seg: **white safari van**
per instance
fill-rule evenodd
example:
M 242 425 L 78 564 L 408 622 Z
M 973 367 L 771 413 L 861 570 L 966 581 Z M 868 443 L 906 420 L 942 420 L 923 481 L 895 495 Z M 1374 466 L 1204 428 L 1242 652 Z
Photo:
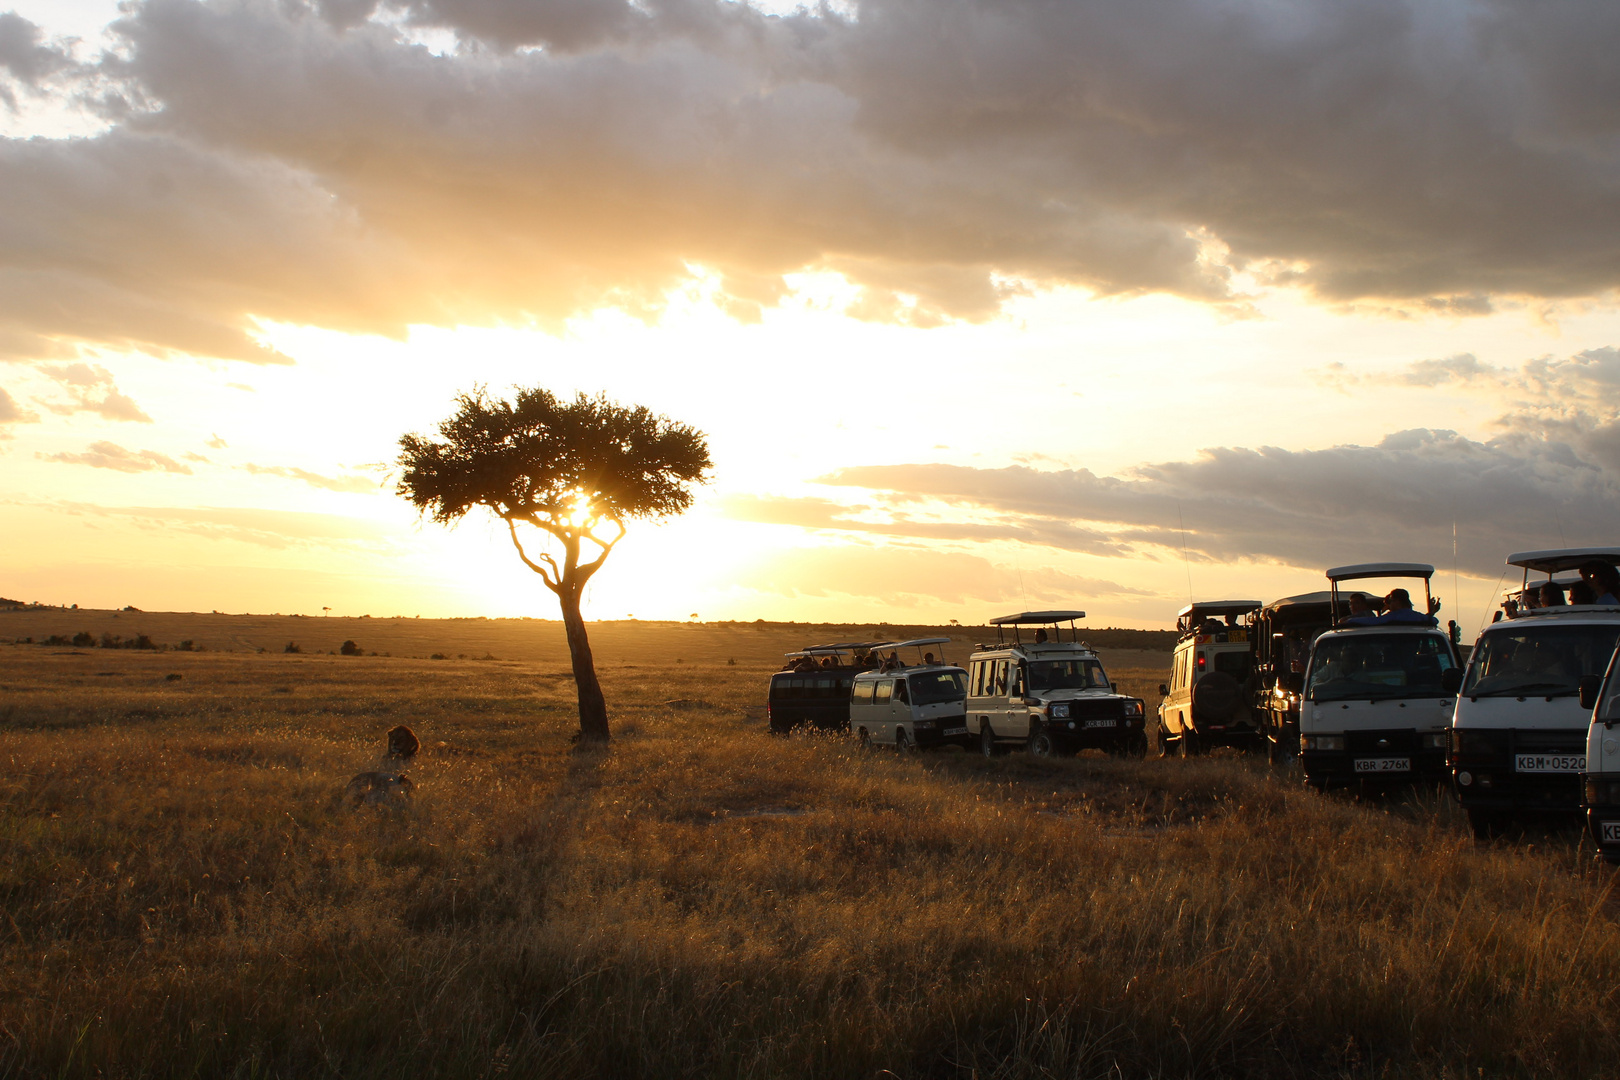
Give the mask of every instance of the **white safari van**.
M 1104 748 L 1112 753 L 1142 755 L 1146 750 L 1143 701 L 1116 693 L 1093 649 L 1079 640 L 1075 621 L 1084 617 L 1083 611 L 1043 611 L 1022 613 L 989 620 L 999 630 L 996 644 L 981 644 L 971 657 L 968 672 L 967 725 L 986 757 L 1018 744 L 1036 756 L 1068 755 L 1086 748 Z
M 1429 586 L 1434 567 L 1416 563 L 1370 563 L 1327 570 L 1334 628 L 1319 636 L 1313 644 L 1300 705 L 1301 762 L 1307 782 L 1318 789 L 1367 780 L 1441 779 L 1445 776 L 1447 732 L 1463 672 L 1454 642 L 1439 629 Z M 1368 579 L 1422 579 L 1424 608 L 1350 618 L 1340 600 L 1341 581 Z
M 849 709 L 851 731 L 862 744 L 892 745 L 901 751 L 966 741 L 968 733 L 965 719 L 966 671 L 944 661 L 942 647 L 951 639 L 939 637 L 910 640 L 883 646 L 893 651 L 879 668 L 855 675 Z M 901 650 L 915 648 L 917 655 L 915 663 L 904 663 Z M 930 646 L 941 651 L 938 661 L 923 649 Z
M 1503 614 L 1482 632 L 1473 650 L 1454 716 L 1448 758 L 1455 792 L 1476 835 L 1489 836 L 1515 818 L 1533 812 L 1577 813 L 1582 805 L 1581 775 L 1586 769 L 1591 706 L 1580 705 L 1580 680 L 1603 675 L 1620 637 L 1620 607 L 1559 604 L 1576 568 L 1595 559 L 1611 563 L 1620 558 L 1620 548 L 1587 548 L 1515 553 L 1506 562 L 1525 571 L 1522 588 L 1503 604 Z
M 1230 745 L 1252 750 L 1260 745 L 1261 730 L 1250 700 L 1252 689 L 1252 654 L 1248 627 L 1240 620 L 1263 606 L 1257 599 L 1195 602 L 1177 613 L 1178 640 L 1174 651 L 1170 683 L 1160 686 L 1161 700 L 1157 732 L 1161 756 L 1173 750 L 1187 757 L 1210 745 Z

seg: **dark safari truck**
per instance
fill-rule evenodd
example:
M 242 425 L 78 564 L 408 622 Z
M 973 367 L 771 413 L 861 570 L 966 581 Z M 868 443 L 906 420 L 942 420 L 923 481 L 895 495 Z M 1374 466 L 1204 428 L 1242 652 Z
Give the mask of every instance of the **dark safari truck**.
M 1259 721 L 1262 740 L 1273 764 L 1293 756 L 1300 749 L 1299 712 L 1305 672 L 1313 641 L 1332 627 L 1332 592 L 1324 590 L 1277 599 L 1250 613 L 1247 618 L 1252 656 L 1252 708 Z M 1364 592 L 1353 592 L 1374 608 L 1383 601 Z M 1340 591 L 1341 602 L 1348 604 L 1353 590 Z
M 768 694 L 767 717 L 772 734 L 784 734 L 801 727 L 829 731 L 849 730 L 851 693 L 855 674 L 877 665 L 866 658 L 876 650 L 892 643 L 885 641 L 842 642 L 813 646 L 785 654 L 786 664 L 783 670 L 772 675 Z

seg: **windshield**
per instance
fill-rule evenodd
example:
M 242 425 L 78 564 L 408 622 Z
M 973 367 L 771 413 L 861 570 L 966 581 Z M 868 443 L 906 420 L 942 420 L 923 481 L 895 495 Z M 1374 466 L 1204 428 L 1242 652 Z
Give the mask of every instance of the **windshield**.
M 1463 693 L 1469 697 L 1516 696 L 1527 693 L 1539 696 L 1575 695 L 1581 676 L 1604 674 L 1620 633 L 1620 624 L 1583 626 L 1532 624 L 1487 631 L 1472 659 Z
M 1311 660 L 1306 692 L 1313 701 L 1442 696 L 1441 672 L 1455 666 L 1448 642 L 1442 636 L 1430 634 L 1378 635 L 1354 635 L 1318 641 Z
M 944 702 L 960 701 L 966 698 L 966 684 L 965 673 L 958 671 L 943 671 L 911 675 L 909 681 L 913 704 L 922 705 Z
M 1062 689 L 1074 689 L 1109 688 L 1109 683 L 1100 663 L 1094 659 L 1032 660 L 1028 665 L 1030 692 L 1037 693 Z

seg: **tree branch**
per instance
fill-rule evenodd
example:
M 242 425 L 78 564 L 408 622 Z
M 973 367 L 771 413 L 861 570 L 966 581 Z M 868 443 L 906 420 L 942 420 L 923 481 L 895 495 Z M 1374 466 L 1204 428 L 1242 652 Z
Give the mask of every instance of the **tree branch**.
M 541 576 L 546 586 L 556 593 L 560 593 L 560 578 L 555 561 L 549 554 L 542 552 L 539 557 L 552 568 L 549 574 L 545 567 L 537 563 L 527 555 L 515 530 L 515 520 L 506 518 L 513 544 L 523 562 L 532 570 Z
M 609 540 L 604 540 L 587 531 L 583 534 L 585 538 L 596 544 L 602 549 L 599 555 L 592 561 L 581 564 L 578 570 L 583 580 L 587 580 L 599 569 L 614 547 L 626 535 L 627 530 L 623 523 L 616 518 L 608 518 L 618 530 L 618 535 Z

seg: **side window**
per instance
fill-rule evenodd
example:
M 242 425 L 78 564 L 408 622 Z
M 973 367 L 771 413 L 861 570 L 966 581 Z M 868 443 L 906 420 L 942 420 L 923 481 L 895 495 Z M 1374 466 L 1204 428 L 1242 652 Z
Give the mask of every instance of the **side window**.
M 1025 694 L 1027 682 L 1024 664 L 1017 664 L 1012 671 L 1012 682 L 1010 693 L 1014 695 Z
M 1173 694 L 1181 688 L 1182 654 L 1178 652 L 1175 656 L 1172 668 L 1170 687 Z
M 819 677 L 814 680 L 815 686 L 812 696 L 825 699 L 835 697 L 837 680 L 835 677 Z
M 983 661 L 974 661 L 970 664 L 969 675 L 969 694 L 978 695 L 982 693 Z
M 883 704 L 888 703 L 891 699 L 895 680 L 889 679 L 877 681 L 874 698 L 875 704 Z
M 909 704 L 909 697 L 907 680 L 902 679 L 897 679 L 895 685 L 894 697 L 896 702 Z
M 875 681 L 856 681 L 853 690 L 853 701 L 858 704 L 870 704 L 873 699 Z

